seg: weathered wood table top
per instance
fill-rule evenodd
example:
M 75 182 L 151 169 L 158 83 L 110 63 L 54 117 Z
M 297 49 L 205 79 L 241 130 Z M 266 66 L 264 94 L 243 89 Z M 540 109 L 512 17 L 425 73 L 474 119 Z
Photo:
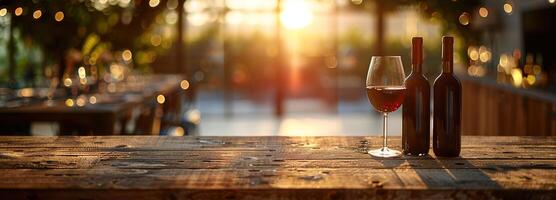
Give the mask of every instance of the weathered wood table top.
M 62 198 L 105 199 L 235 199 L 291 198 L 303 199 L 420 198 L 444 199 L 449 198 L 481 198 L 556 199 L 556 137 L 464 137 L 461 158 L 437 158 L 433 156 L 425 158 L 406 157 L 385 159 L 374 158 L 365 153 L 366 149 L 380 147 L 381 137 L 193 137 L 105 136 L 101 137 L 0 137 L 0 199 L 58 199 Z M 393 147 L 399 149 L 400 139 L 393 137 L 390 141 Z

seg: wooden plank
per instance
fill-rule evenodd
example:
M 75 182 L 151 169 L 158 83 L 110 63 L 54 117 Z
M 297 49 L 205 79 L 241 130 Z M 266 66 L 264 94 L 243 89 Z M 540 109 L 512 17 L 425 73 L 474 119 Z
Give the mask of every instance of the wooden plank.
M 364 198 L 483 198 L 490 197 L 511 198 L 515 197 L 532 198 L 556 198 L 556 137 L 496 137 L 474 136 L 463 137 L 462 156 L 458 158 L 438 158 L 432 155 L 424 158 L 406 157 L 383 159 L 374 158 L 365 153 L 366 149 L 380 147 L 381 137 L 164 137 L 144 136 L 136 137 L 114 136 L 107 137 L 93 136 L 89 137 L 0 137 L 0 195 L 17 199 L 36 198 L 82 197 L 103 199 L 126 198 L 219 199 L 226 197 L 244 199 L 275 198 L 337 198 L 341 199 Z M 395 148 L 399 148 L 400 137 L 392 137 L 390 144 Z
M 312 148 L 316 145 L 342 146 L 355 148 L 359 146 L 377 146 L 381 145 L 382 139 L 379 137 L 289 137 L 285 136 L 281 137 L 220 137 L 216 136 L 206 137 L 179 137 L 127 136 L 74 136 L 52 137 L 0 136 L 0 148 L 24 147 L 26 148 L 31 147 L 35 148 L 40 147 L 65 147 L 88 148 L 113 148 L 126 149 L 135 147 L 164 149 L 173 148 L 198 147 L 229 146 L 238 146 L 250 148 L 262 146 L 269 146 L 276 145 L 280 146 Z M 462 136 L 462 147 L 494 147 L 499 148 L 510 145 L 516 145 L 521 147 L 538 146 L 545 145 L 552 146 L 556 146 L 556 137 L 547 137 L 527 136 L 523 137 L 503 136 L 492 137 L 486 136 Z M 401 140 L 400 137 L 389 137 L 389 144 L 395 145 L 399 145 Z
M 21 189 L 36 189 L 40 188 L 57 189 L 77 188 L 84 189 L 235 189 L 272 188 L 307 189 L 326 188 L 330 189 L 341 188 L 360 189 L 367 188 L 396 189 L 466 189 L 470 190 L 487 189 L 555 189 L 556 170 L 534 169 L 510 170 L 449 169 L 405 169 L 337 168 L 314 168 L 294 169 L 277 166 L 271 169 L 256 170 L 252 169 L 124 169 L 111 170 L 95 169 L 75 169 L 27 170 L 23 169 L 1 170 L 0 179 L 0 188 Z

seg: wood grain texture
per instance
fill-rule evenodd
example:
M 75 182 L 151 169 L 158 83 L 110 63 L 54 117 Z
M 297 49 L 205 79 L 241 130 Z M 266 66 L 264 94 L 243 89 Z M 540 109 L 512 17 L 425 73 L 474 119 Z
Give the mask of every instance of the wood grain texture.
M 462 132 L 468 135 L 497 136 L 556 136 L 556 95 L 546 92 L 528 89 L 518 88 L 505 84 L 501 84 L 487 78 L 478 78 L 466 76 L 457 76 L 461 79 L 462 87 Z
M 458 158 L 438 158 L 431 156 L 423 158 L 407 157 L 384 159 L 373 158 L 364 152 L 368 149 L 380 147 L 381 137 L 202 137 L 108 136 L 68 137 L 0 137 L 0 196 L 12 199 L 117 199 L 263 199 L 396 199 L 417 198 L 432 199 L 491 198 L 556 199 L 556 137 L 505 137 L 467 136 L 463 138 L 462 156 Z M 399 149 L 400 139 L 394 136 L 389 144 Z

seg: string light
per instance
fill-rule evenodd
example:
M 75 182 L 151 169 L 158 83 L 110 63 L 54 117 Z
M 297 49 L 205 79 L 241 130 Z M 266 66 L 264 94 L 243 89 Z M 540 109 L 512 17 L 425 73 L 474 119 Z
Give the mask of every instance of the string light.
M 18 16 L 22 15 L 23 11 L 23 8 L 21 7 L 19 7 L 15 9 L 14 13 L 17 17 Z
M 2 8 L 1 10 L 0 8 L 0 17 L 2 17 L 6 15 L 7 13 L 7 9 L 6 8 Z
M 35 10 L 33 13 L 33 18 L 35 19 L 39 19 L 42 15 L 42 11 L 40 10 Z
M 59 22 L 63 20 L 64 18 L 64 13 L 61 11 L 59 11 L 55 13 L 55 20 Z
M 69 98 L 65 100 L 65 105 L 69 107 L 73 107 L 74 106 L 74 102 L 73 99 Z
M 160 104 L 164 104 L 165 100 L 165 99 L 164 95 L 160 94 L 156 97 L 157 102 Z
M 79 78 L 83 79 L 86 78 L 86 72 L 85 68 L 81 66 L 81 67 L 78 68 L 78 74 Z
M 86 102 L 86 97 L 84 95 L 80 95 L 76 100 L 75 102 L 78 107 L 82 107 L 85 106 Z
M 65 78 L 63 82 L 64 86 L 66 87 L 70 87 L 72 84 L 72 80 L 69 78 Z
M 131 60 L 132 58 L 132 52 L 129 50 L 124 50 L 122 53 L 122 57 L 125 62 L 126 60 L 126 62 Z
M 549 3 L 552 4 L 556 3 L 556 0 L 548 0 Z
M 97 102 L 97 98 L 94 96 L 90 96 L 89 99 L 89 103 L 94 104 L 98 103 Z
M 511 14 L 513 10 L 513 6 L 511 4 L 507 3 L 506 2 L 503 6 L 504 11 L 508 14 Z
M 484 18 L 485 18 L 487 17 L 489 13 L 487 8 L 483 7 L 482 6 L 479 10 L 479 15 Z
M 161 0 L 149 0 L 149 6 L 154 8 L 155 7 L 159 5 L 160 1 Z
M 459 21 L 461 25 L 467 26 L 470 22 L 470 20 L 469 13 L 465 12 L 463 12 L 459 17 Z

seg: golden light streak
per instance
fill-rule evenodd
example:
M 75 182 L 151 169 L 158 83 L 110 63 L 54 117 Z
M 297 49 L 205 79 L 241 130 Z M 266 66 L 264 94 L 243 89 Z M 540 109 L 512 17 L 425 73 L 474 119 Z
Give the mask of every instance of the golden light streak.
M 298 29 L 303 28 L 311 24 L 313 20 L 313 14 L 309 6 L 306 2 L 302 1 L 287 1 L 284 6 L 284 10 L 280 16 L 281 23 L 287 28 L 292 29 Z

